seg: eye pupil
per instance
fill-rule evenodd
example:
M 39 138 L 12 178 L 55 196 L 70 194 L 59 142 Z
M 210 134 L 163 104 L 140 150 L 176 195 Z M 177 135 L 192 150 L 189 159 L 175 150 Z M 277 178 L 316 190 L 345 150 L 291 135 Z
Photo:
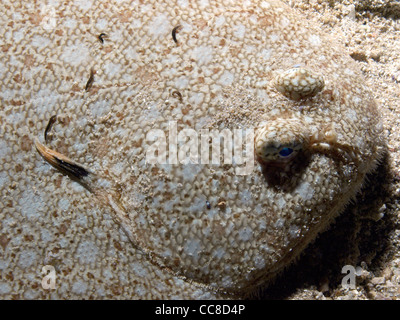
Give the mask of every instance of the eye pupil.
M 287 157 L 293 153 L 293 149 L 292 148 L 284 147 L 286 148 L 282 148 L 279 153 L 279 155 L 283 157 Z

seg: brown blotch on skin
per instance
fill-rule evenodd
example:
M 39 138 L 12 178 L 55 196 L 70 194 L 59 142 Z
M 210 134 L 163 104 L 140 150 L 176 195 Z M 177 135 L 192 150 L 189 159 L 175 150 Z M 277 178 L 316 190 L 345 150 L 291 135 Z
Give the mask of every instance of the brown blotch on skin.
M 112 47 L 108 46 L 109 47 L 105 47 L 104 50 L 106 53 L 110 53 L 112 51 Z
M 81 91 L 81 87 L 77 84 L 76 83 L 72 85 L 71 90 L 73 92 L 77 92 Z
M 331 101 L 334 101 L 335 98 L 334 97 L 333 90 L 329 89 L 325 90 L 322 93 L 323 96 L 327 99 Z
M 20 83 L 22 79 L 22 77 L 20 73 L 16 75 L 13 79 L 14 81 Z
M 202 30 L 207 27 L 208 23 L 206 20 L 202 19 L 198 19 L 194 21 L 194 25 L 198 27 L 199 30 Z
M 0 235 L 0 245 L 3 249 L 4 250 L 5 250 L 10 240 L 5 234 L 1 234 L 3 235 Z
M 59 229 L 59 233 L 62 234 L 66 234 L 67 230 L 68 230 L 68 226 L 67 225 L 63 223 L 63 224 L 60 225 Z
M 16 164 L 15 166 L 15 170 L 17 173 L 22 171 L 23 170 L 23 166 L 20 164 Z
M 37 26 L 42 22 L 43 16 L 39 15 L 41 14 L 35 13 L 30 15 L 28 21 L 29 19 L 29 22 Z
M 135 142 L 134 141 L 132 145 L 136 148 L 140 148 L 141 147 L 143 143 L 143 139 L 139 139 L 139 140 Z
M 35 62 L 35 59 L 33 55 L 31 54 L 26 54 L 24 60 L 24 66 L 28 68 L 29 68 L 33 66 Z
M 107 138 L 102 138 L 95 144 L 90 145 L 93 147 L 93 153 L 96 157 L 101 158 L 108 154 L 109 150 L 109 145 L 108 147 L 109 142 Z
M 258 20 L 260 27 L 264 28 L 273 25 L 274 21 L 274 18 L 270 16 L 262 16 L 264 17 L 260 17 Z
M 186 107 L 182 108 L 182 111 L 181 111 L 183 115 L 187 115 L 188 114 L 190 110 L 190 106 L 188 104 Z
M 36 290 L 39 286 L 39 284 L 37 283 L 33 283 L 31 286 L 32 289 Z
M 220 210 L 225 211 L 226 207 L 226 201 L 222 199 L 220 199 L 220 200 L 217 205 L 217 206 Z
M 10 103 L 11 105 L 16 106 L 20 106 L 24 103 L 22 101 L 18 100 L 11 100 Z
M 32 141 L 29 137 L 28 135 L 25 135 L 21 138 L 20 143 L 21 150 L 26 151 L 30 151 L 32 147 Z
M 231 47 L 229 50 L 231 54 L 233 57 L 237 57 L 241 50 L 241 47 Z
M 29 242 L 34 240 L 34 239 L 33 235 L 29 234 L 30 235 L 25 235 L 24 238 L 25 241 Z
M 6 274 L 5 278 L 10 281 L 12 281 L 10 282 L 14 281 L 14 277 L 12 271 L 11 271 L 7 274 Z
M 6 44 L 2 46 L 2 51 L 5 52 L 6 52 L 10 49 L 11 45 L 12 44 Z
M 216 74 L 220 72 L 221 70 L 221 68 L 219 67 L 217 67 L 213 69 L 213 73 Z
M 123 292 L 123 288 L 121 288 L 121 286 L 116 285 L 112 285 L 110 288 L 113 294 L 117 296 L 121 295 Z
M 130 10 L 125 10 L 120 13 L 118 17 L 121 22 L 129 22 L 131 21 L 132 13 Z
M 173 263 L 177 268 L 179 266 L 181 262 L 179 258 L 177 257 L 175 258 L 174 259 Z
M 118 241 L 114 241 L 114 246 L 118 251 L 122 251 L 122 249 L 123 249 L 121 245 Z

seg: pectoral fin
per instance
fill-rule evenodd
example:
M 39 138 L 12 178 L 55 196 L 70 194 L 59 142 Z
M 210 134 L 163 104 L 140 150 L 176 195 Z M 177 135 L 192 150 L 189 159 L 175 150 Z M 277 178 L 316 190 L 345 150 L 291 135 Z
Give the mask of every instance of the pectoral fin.
M 35 145 L 37 150 L 42 157 L 55 168 L 71 176 L 81 182 L 83 182 L 83 179 L 88 176 L 90 172 L 82 166 L 76 163 L 70 159 L 63 155 L 51 149 L 40 143 L 38 139 L 35 139 Z

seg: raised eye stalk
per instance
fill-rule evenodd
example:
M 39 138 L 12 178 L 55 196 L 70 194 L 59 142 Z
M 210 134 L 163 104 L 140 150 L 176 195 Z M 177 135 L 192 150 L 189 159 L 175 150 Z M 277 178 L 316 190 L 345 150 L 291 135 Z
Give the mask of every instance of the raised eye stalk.
M 310 98 L 313 97 L 323 90 L 325 83 L 323 77 L 308 69 L 300 67 L 295 67 L 281 73 L 273 80 L 273 84 L 276 89 L 281 93 L 288 98 L 296 101 L 302 99 Z
M 256 134 L 255 141 L 255 149 L 256 157 L 260 163 L 267 165 L 280 166 L 285 165 L 296 157 L 296 155 L 304 149 L 308 149 L 310 134 L 304 129 L 304 125 L 298 120 L 294 119 L 278 119 L 268 123 L 264 126 L 260 128 Z

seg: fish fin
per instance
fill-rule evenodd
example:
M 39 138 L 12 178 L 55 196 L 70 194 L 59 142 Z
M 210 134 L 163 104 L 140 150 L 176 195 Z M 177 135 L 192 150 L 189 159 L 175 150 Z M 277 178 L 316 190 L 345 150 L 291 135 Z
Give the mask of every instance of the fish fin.
M 91 174 L 89 171 L 82 166 L 76 163 L 67 157 L 51 149 L 40 143 L 38 139 L 35 139 L 35 146 L 40 155 L 50 164 L 57 169 L 68 175 L 83 183 L 85 178 Z

